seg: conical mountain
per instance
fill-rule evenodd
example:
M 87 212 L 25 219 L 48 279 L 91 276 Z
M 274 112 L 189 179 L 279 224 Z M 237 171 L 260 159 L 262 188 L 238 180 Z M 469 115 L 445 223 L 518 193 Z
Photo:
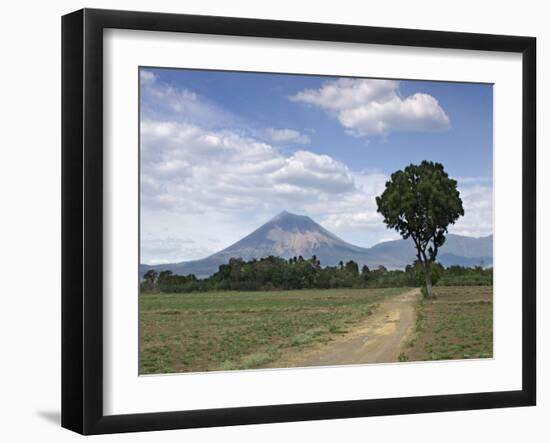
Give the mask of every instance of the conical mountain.
M 181 275 L 194 274 L 198 277 L 205 277 L 215 273 L 220 265 L 228 262 L 230 258 L 241 258 L 245 260 L 257 259 L 269 256 L 275 256 L 287 259 L 296 256 L 309 258 L 315 255 L 321 262 L 321 266 L 333 266 L 342 261 L 355 260 L 360 266 L 367 265 L 372 268 L 382 265 L 391 269 L 403 268 L 415 260 L 415 252 L 411 241 L 399 240 L 381 243 L 371 248 L 362 248 L 344 241 L 324 228 L 309 217 L 283 211 L 242 239 L 226 248 L 204 259 L 178 263 L 152 266 L 140 265 L 141 276 L 147 269 L 168 270 Z M 483 264 L 487 266 L 492 264 L 492 236 L 479 239 L 475 238 L 449 235 L 446 243 L 441 250 L 442 263 L 446 265 L 454 264 L 467 265 Z
M 315 255 L 327 265 L 333 264 L 334 260 L 339 261 L 343 252 L 347 255 L 357 253 L 365 253 L 366 249 L 347 243 L 318 224 L 308 216 L 298 215 L 283 211 L 256 230 L 236 243 L 212 256 L 227 258 L 234 257 L 240 257 L 246 260 L 264 257 L 272 255 L 284 258 L 290 258 L 296 256 L 302 256 L 308 258 Z M 339 256 L 331 259 L 335 254 Z

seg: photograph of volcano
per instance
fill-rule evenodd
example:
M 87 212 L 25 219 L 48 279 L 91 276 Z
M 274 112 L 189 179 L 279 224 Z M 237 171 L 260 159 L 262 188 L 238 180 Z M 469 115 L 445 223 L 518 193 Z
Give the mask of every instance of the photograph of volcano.
M 143 67 L 139 68 L 140 238 L 139 290 L 140 375 L 153 374 L 352 365 L 493 357 L 493 84 Z

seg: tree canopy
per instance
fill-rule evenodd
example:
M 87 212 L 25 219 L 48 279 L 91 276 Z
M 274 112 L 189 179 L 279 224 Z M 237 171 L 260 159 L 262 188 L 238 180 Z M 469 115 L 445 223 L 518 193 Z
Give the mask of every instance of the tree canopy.
M 220 265 L 218 272 L 207 278 L 200 279 L 193 275 L 177 275 L 169 271 L 153 272 L 144 275 L 141 285 L 142 293 L 181 293 L 231 290 L 244 291 L 349 288 L 412 287 L 422 282 L 423 272 L 421 264 L 417 261 L 408 266 L 403 270 L 389 270 L 382 266 L 371 269 L 364 264 L 358 273 L 358 264 L 351 259 L 342 266 L 322 266 L 316 257 L 301 261 L 297 258 L 285 259 L 271 256 L 256 260 L 245 261 L 239 258 L 231 258 L 227 264 Z M 454 266 L 446 269 L 434 262 L 432 275 L 433 284 L 437 284 L 437 276 L 441 278 L 440 283 L 447 285 L 492 285 L 492 268 L 485 269 L 480 266 L 473 268 Z

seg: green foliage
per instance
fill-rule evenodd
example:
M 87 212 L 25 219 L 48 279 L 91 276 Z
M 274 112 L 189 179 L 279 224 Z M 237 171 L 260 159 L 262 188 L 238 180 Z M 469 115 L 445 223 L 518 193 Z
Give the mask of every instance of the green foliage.
M 416 276 L 417 281 L 417 285 L 421 288 L 421 292 L 424 298 L 428 298 L 428 293 L 426 287 L 426 278 L 425 273 L 424 264 L 417 260 L 414 265 Z M 440 264 L 436 262 L 432 262 L 429 264 L 430 268 L 430 279 L 433 286 L 435 286 L 439 281 L 444 271 L 444 267 Z
M 483 268 L 479 266 L 469 268 L 460 266 L 451 266 L 446 268 L 442 274 L 439 283 L 442 286 L 492 286 L 493 282 L 493 268 Z
M 156 288 L 157 281 L 158 277 L 158 273 L 157 272 L 153 270 L 149 270 L 144 274 L 143 281 L 141 285 L 142 291 L 147 291 L 151 292 L 155 290 Z
M 407 355 L 403 352 L 401 352 L 398 357 L 398 361 L 401 362 L 405 362 L 409 361 L 409 359 Z
M 228 263 L 220 266 L 218 271 L 209 278 L 199 279 L 193 275 L 181 276 L 168 271 L 161 272 L 151 281 L 151 274 L 146 274 L 141 284 L 141 292 L 146 293 L 186 293 L 230 290 L 243 291 L 311 289 L 413 287 L 423 284 L 420 262 L 408 266 L 403 270 L 387 270 L 383 265 L 371 271 L 367 266 L 363 266 L 360 273 L 358 264 L 352 260 L 335 267 L 322 267 L 320 261 L 315 257 L 308 259 L 300 257 L 287 260 L 271 256 L 258 260 L 245 261 L 239 258 L 231 258 Z M 483 284 L 492 284 L 492 272 L 477 268 L 470 270 L 460 267 L 452 267 L 449 273 L 440 264 L 432 263 L 432 277 L 434 284 L 444 277 L 446 283 L 467 284 L 470 280 L 474 285 Z
M 434 286 L 439 282 L 444 271 L 444 267 L 440 264 L 436 262 L 430 263 L 430 271 L 431 281 Z M 425 276 L 423 266 L 420 262 L 416 261 L 414 267 L 418 286 L 424 286 L 425 282 Z
M 424 161 L 419 165 L 409 165 L 405 169 L 394 172 L 391 176 L 382 195 L 376 198 L 379 213 L 384 217 L 384 222 L 391 228 L 397 230 L 405 240 L 410 236 L 421 251 L 428 251 L 430 261 L 435 260 L 438 248 L 443 245 L 448 225 L 454 223 L 464 212 L 456 181 L 450 178 L 440 163 Z

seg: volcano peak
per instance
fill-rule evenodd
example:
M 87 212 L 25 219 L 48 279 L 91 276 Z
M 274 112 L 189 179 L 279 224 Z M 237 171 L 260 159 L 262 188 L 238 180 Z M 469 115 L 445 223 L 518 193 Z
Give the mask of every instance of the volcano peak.
M 360 266 L 365 264 L 371 267 L 383 265 L 390 269 L 403 268 L 415 260 L 415 251 L 411 242 L 404 240 L 398 240 L 382 243 L 370 248 L 364 248 L 348 243 L 321 226 L 308 216 L 296 214 L 284 210 L 251 233 L 235 243 L 212 255 L 200 260 L 148 267 L 140 267 L 140 272 L 152 268 L 163 270 L 169 269 L 180 275 L 194 274 L 199 277 L 209 276 L 218 270 L 219 266 L 226 263 L 232 258 L 240 258 L 244 260 L 259 259 L 263 257 L 274 256 L 287 259 L 295 256 L 312 257 L 314 254 L 323 266 L 335 266 L 341 261 L 353 260 Z M 449 235 L 440 258 L 445 264 L 478 264 L 482 258 L 485 264 L 492 263 L 492 236 L 481 239 Z

